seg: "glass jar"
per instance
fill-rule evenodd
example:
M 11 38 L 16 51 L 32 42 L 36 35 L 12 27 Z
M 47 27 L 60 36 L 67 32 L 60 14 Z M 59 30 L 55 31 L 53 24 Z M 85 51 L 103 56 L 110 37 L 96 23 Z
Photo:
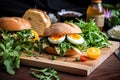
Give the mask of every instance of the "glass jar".
M 90 5 L 89 5 L 87 9 L 87 14 L 86 12 L 87 15 L 86 20 L 89 21 L 90 19 L 94 19 L 98 28 L 102 31 L 104 24 L 104 10 L 101 3 L 102 3 L 102 0 L 92 0 Z

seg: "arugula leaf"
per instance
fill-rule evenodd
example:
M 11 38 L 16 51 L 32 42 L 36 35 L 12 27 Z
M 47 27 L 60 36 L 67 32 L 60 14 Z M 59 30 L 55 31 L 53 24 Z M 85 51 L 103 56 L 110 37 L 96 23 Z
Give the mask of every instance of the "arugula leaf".
M 10 59 L 5 59 L 7 60 L 3 60 L 5 61 L 3 62 L 6 67 L 7 72 L 11 74 L 15 74 L 15 72 L 12 67 L 11 64 L 12 64 L 12 60 Z
M 35 49 L 34 48 L 38 49 L 40 48 L 35 48 L 37 47 L 34 45 L 39 44 L 40 44 L 39 42 L 35 43 L 37 42 L 32 42 L 31 40 L 33 36 L 31 30 L 31 29 L 19 31 L 17 32 L 3 31 L 5 30 L 0 29 L 0 55 L 2 58 L 0 62 L 0 64 L 1 64 L 5 65 L 2 67 L 5 68 L 8 73 L 11 74 L 15 74 L 15 73 L 14 69 L 19 68 L 20 68 L 20 56 L 22 52 L 26 53 L 27 54 L 32 52 L 30 51 Z M 39 45 L 36 46 L 38 47 Z
M 82 31 L 82 34 L 85 36 L 83 36 L 86 41 L 86 43 L 87 47 L 85 48 L 94 47 L 102 48 L 107 46 L 111 44 L 109 43 L 107 35 L 99 30 L 99 29 L 96 25 L 94 21 L 94 20 L 91 19 L 89 22 L 86 22 L 80 19 L 76 19 L 79 21 L 73 23 L 77 25 L 78 25 Z
M 0 43 L 0 51 L 3 51 L 1 50 L 5 51 L 5 47 L 4 44 Z
M 52 80 L 53 77 L 55 80 L 60 80 L 60 77 L 58 76 L 58 72 L 53 69 L 54 68 L 49 68 L 39 69 L 31 68 L 31 70 L 35 71 L 31 73 L 34 77 L 39 79 L 42 80 Z
M 66 51 L 68 47 L 67 48 L 67 43 L 63 42 L 57 45 L 60 47 L 60 56 L 64 56 Z
M 17 57 L 14 63 L 16 68 L 18 68 L 19 70 L 20 66 L 20 59 L 21 58 Z

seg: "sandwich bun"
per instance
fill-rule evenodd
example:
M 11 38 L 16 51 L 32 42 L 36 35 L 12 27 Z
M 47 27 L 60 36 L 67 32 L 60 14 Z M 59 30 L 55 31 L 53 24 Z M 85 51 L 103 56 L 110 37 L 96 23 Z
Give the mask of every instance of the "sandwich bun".
M 30 29 L 31 28 L 31 24 L 26 20 L 22 18 L 18 17 L 1 17 L 0 20 L 0 28 L 4 30 L 11 31 L 22 31 L 20 30 Z
M 24 13 L 23 18 L 27 19 L 31 24 L 34 31 L 35 30 L 39 35 L 43 35 L 44 30 L 47 28 L 51 25 L 51 22 L 48 16 L 45 11 L 43 11 L 39 9 L 29 9 Z
M 43 36 L 50 36 L 57 35 L 70 34 L 78 33 L 82 33 L 81 29 L 76 25 L 72 23 L 68 23 L 70 22 L 66 23 L 59 22 L 57 23 L 52 24 L 49 28 L 45 29 Z
M 82 33 L 81 29 L 76 25 L 72 23 L 64 23 L 58 22 L 60 23 L 55 23 L 53 24 L 48 28 L 44 31 L 44 36 L 47 37 L 47 36 L 50 37 L 48 36 L 58 35 L 71 34 L 78 33 Z M 45 51 L 51 54 L 61 55 L 59 54 L 61 53 L 58 53 L 57 49 L 54 48 L 56 47 L 53 47 L 49 45 L 50 46 L 46 46 L 44 49 Z M 81 52 L 77 49 L 70 49 L 66 50 L 64 57 L 65 56 L 73 56 L 80 53 Z
M 50 46 L 48 46 L 44 48 L 45 51 L 53 55 L 60 55 L 59 52 L 58 54 L 55 48 Z M 64 57 L 65 56 L 73 56 L 77 54 L 78 54 L 80 53 L 73 49 L 68 49 L 65 53 Z

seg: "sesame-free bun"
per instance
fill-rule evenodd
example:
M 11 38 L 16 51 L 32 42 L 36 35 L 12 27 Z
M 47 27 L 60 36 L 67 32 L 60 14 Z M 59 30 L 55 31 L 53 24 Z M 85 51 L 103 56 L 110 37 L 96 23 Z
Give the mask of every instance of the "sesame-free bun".
M 76 25 L 72 23 L 66 22 L 68 23 L 57 22 L 59 23 L 56 23 L 52 24 L 49 28 L 45 29 L 44 34 L 44 36 L 48 36 L 57 35 L 69 34 L 78 33 L 82 33 L 81 29 Z
M 81 29 L 76 25 L 72 23 L 66 22 L 68 23 L 57 22 L 59 23 L 56 23 L 52 24 L 49 28 L 45 29 L 44 34 L 43 36 L 45 37 L 49 36 L 48 37 L 50 36 L 57 35 L 62 35 L 66 34 L 64 35 L 68 34 L 81 33 L 82 33 Z M 50 46 L 46 46 L 44 49 L 45 51 L 49 53 L 55 55 L 53 54 L 57 55 L 60 55 L 55 47 L 56 46 L 53 46 L 49 45 Z M 73 56 L 79 53 L 80 53 L 80 51 L 74 48 L 75 49 L 67 49 L 64 56 Z
M 4 30 L 11 31 L 18 31 L 26 29 L 30 29 L 31 28 L 31 24 L 26 20 L 22 18 L 18 17 L 1 17 L 0 20 L 0 28 Z
M 39 9 L 29 9 L 24 13 L 23 18 L 27 19 L 31 24 L 33 29 L 40 35 L 43 35 L 44 30 L 50 26 L 51 24 L 51 22 L 48 16 L 45 11 L 43 11 Z

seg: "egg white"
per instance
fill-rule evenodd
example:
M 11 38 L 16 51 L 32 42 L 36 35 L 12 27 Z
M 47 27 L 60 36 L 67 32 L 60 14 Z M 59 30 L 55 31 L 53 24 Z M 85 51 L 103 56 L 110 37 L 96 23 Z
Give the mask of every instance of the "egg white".
M 64 41 L 66 36 L 64 35 L 63 35 L 59 38 L 58 38 L 54 39 L 56 38 L 52 39 L 52 35 L 51 37 L 48 37 L 49 42 L 53 44 L 57 44 L 63 42 Z
M 84 43 L 84 38 L 80 35 L 78 33 L 79 38 L 77 38 L 77 39 L 69 35 L 67 35 L 67 38 L 69 42 L 76 45 L 80 45 L 80 44 Z

